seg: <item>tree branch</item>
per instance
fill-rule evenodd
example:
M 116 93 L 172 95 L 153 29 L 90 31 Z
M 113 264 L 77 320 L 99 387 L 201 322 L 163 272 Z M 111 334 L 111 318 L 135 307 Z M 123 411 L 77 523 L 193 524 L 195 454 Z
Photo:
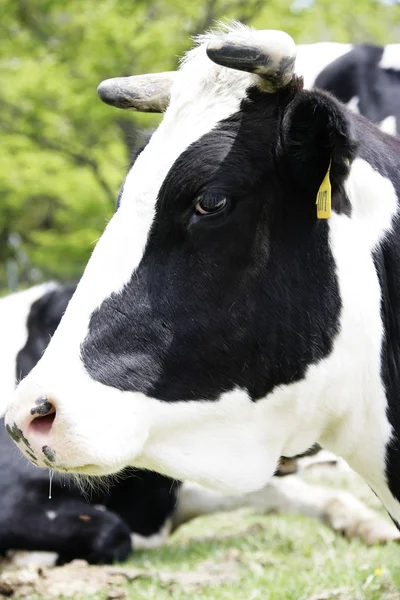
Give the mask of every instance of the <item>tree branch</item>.
M 30 30 L 33 35 L 43 43 L 47 42 L 48 38 L 47 34 L 44 30 L 39 24 L 39 23 L 33 16 L 29 9 L 29 5 L 28 0 L 17 0 L 17 15 L 20 22 L 23 26 Z
M 17 107 L 8 105 L 4 100 L 0 99 L 0 105 L 10 109 L 20 117 L 24 118 L 30 125 L 35 127 L 36 131 L 25 128 L 21 130 L 14 125 L 14 119 L 10 119 L 10 121 L 1 123 L 3 131 L 15 135 L 19 135 L 27 137 L 41 147 L 58 152 L 68 157 L 80 166 L 85 165 L 90 168 L 98 184 L 101 187 L 113 205 L 115 202 L 115 194 L 101 173 L 99 165 L 95 159 L 91 158 L 79 151 L 67 147 L 38 133 L 41 123 L 35 118 L 28 119 L 26 113 L 20 111 Z

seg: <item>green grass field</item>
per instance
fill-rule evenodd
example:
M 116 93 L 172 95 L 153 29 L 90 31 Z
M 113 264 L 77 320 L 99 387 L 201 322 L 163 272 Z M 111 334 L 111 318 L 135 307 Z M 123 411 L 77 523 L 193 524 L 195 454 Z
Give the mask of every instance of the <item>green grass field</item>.
M 75 574 L 73 564 L 62 569 L 49 571 L 61 576 L 63 584 L 73 581 L 78 582 L 79 595 L 74 600 L 165 600 L 169 599 L 184 600 L 332 600 L 400 600 L 400 543 L 369 547 L 357 540 L 348 541 L 320 523 L 299 515 L 258 515 L 244 509 L 239 511 L 200 518 L 178 529 L 165 546 L 157 550 L 134 552 L 128 561 L 115 569 L 124 572 L 122 576 L 107 567 L 88 567 L 81 564 Z M 335 469 L 313 468 L 305 479 L 314 483 L 344 488 L 354 493 L 373 508 L 385 514 L 378 500 L 357 476 L 339 472 Z M 33 600 L 55 598 L 60 593 L 56 585 L 48 580 L 46 588 L 32 587 L 33 593 L 18 594 L 17 587 L 11 598 Z
M 319 523 L 302 516 L 257 515 L 245 510 L 197 519 L 178 530 L 162 549 L 135 553 L 128 564 L 161 573 L 176 573 L 176 582 L 164 583 L 156 578 L 138 579 L 127 586 L 126 598 L 163 600 L 172 598 L 178 600 L 203 598 L 209 600 L 283 600 L 351 600 L 400 600 L 400 545 L 394 543 L 384 546 L 368 547 L 356 540 L 347 541 Z M 355 493 L 372 507 L 384 512 L 375 496 L 359 478 L 336 474 L 332 469 L 332 475 L 323 477 L 317 471 L 307 480 L 330 485 L 333 481 Z
M 275 516 L 257 517 L 241 512 L 235 514 L 202 519 L 176 534 L 165 548 L 157 551 L 138 553 L 131 561 L 138 567 L 151 567 L 151 570 L 207 573 L 211 579 L 208 585 L 181 583 L 165 584 L 149 580 L 138 580 L 128 586 L 128 598 L 163 600 L 169 598 L 183 599 L 200 598 L 211 600 L 257 599 L 282 600 L 323 600 L 332 598 L 366 600 L 398 600 L 400 596 L 400 549 L 393 544 L 386 547 L 367 548 L 357 541 L 348 542 L 336 536 L 323 526 L 316 524 L 307 519 L 293 516 L 283 517 Z M 211 583 L 214 575 L 216 584 Z

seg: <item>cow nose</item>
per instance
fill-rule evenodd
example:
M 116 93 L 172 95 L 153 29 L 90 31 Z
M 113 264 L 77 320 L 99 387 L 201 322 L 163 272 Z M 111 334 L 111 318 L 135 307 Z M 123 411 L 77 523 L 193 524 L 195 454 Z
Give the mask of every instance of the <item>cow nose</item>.
M 56 409 L 53 401 L 52 403 L 47 396 L 40 396 L 35 402 L 35 406 L 30 411 L 30 419 L 27 425 L 27 432 L 29 437 L 38 442 L 44 442 L 50 432 L 56 417 Z
M 55 423 L 57 414 L 56 405 L 52 397 L 42 395 L 33 400 L 27 397 L 24 403 L 14 405 L 11 404 L 5 416 L 5 423 L 7 432 L 23 453 L 33 462 L 38 466 L 48 466 L 56 460 L 55 452 L 53 449 Z

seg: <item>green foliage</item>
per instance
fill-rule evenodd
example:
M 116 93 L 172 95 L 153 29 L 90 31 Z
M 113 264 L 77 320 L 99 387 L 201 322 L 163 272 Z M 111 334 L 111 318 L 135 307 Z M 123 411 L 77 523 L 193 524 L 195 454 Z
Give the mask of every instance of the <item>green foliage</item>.
M 396 40 L 400 20 L 399 5 L 392 6 L 369 0 L 316 0 L 303 10 L 296 0 L 96 0 L 8 0 L 2 6 L 0 60 L 0 127 L 2 146 L 0 169 L 0 289 L 7 287 L 6 268 L 18 256 L 26 257 L 27 266 L 19 268 L 20 284 L 27 285 L 34 277 L 70 279 L 79 276 L 106 221 L 111 217 L 117 192 L 129 164 L 130 152 L 140 139 L 140 129 L 155 127 L 158 117 L 127 114 L 103 105 L 97 98 L 96 89 L 99 82 L 108 77 L 176 68 L 179 56 L 190 46 L 190 36 L 208 29 L 217 19 L 234 18 L 261 28 L 280 28 L 288 31 L 299 42 L 326 40 L 387 42 Z M 18 232 L 20 246 L 9 244 L 10 236 Z

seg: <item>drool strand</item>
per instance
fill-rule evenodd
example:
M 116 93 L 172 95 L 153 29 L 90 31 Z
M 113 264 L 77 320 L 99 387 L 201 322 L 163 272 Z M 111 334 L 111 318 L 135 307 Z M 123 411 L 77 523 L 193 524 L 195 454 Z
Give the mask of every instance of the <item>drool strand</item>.
M 49 494 L 48 498 L 51 499 L 52 499 L 52 485 L 54 473 L 54 471 L 53 469 L 49 469 Z

